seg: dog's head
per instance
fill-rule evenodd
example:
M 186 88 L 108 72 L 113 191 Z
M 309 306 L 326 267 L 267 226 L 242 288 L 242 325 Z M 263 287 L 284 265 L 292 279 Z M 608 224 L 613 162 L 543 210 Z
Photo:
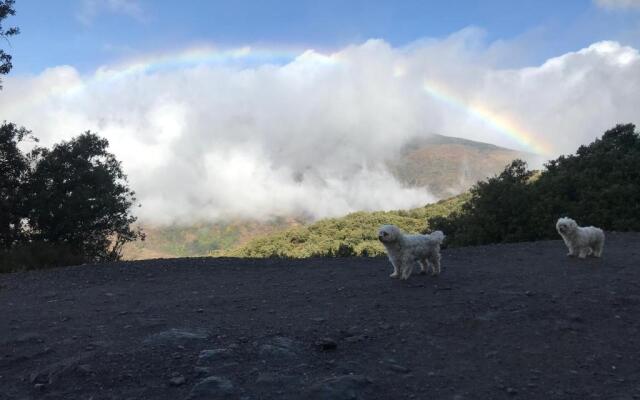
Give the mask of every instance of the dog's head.
M 380 227 L 378 234 L 378 238 L 381 242 L 385 243 L 389 243 L 396 242 L 400 236 L 401 232 L 399 228 L 394 225 L 384 225 Z
M 573 219 L 566 217 L 564 217 L 557 220 L 556 227 L 557 231 L 561 234 L 568 234 L 577 230 L 578 225 L 577 224 Z

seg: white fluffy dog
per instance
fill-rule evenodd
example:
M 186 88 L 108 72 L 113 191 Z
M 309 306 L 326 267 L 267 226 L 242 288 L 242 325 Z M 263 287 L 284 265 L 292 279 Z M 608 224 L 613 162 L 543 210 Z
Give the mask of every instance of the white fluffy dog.
M 597 257 L 601 257 L 603 250 L 605 238 L 604 232 L 599 228 L 591 226 L 587 227 L 579 227 L 573 219 L 567 217 L 559 218 L 556 224 L 556 228 L 558 232 L 567 246 L 569 251 L 568 256 L 578 256 L 580 259 L 590 255 Z
M 426 274 L 427 267 L 431 265 L 432 275 L 437 275 L 441 272 L 440 261 L 440 246 L 444 239 L 445 235 L 440 231 L 436 231 L 431 234 L 425 235 L 413 235 L 403 234 L 397 226 L 393 225 L 384 225 L 379 230 L 378 237 L 386 249 L 389 259 L 393 266 L 394 270 L 390 277 L 405 280 L 409 278 L 416 264 L 420 265 L 421 274 Z

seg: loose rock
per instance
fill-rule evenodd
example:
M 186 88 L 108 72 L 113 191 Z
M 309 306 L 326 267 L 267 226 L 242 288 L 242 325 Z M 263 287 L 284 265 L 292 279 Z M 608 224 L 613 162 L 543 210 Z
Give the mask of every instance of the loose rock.
M 333 339 L 329 338 L 324 338 L 317 340 L 315 343 L 316 347 L 320 349 L 322 351 L 329 351 L 336 350 L 337 346 L 337 344 Z
M 169 382 L 171 386 L 180 386 L 186 383 L 186 380 L 184 376 L 180 375 L 178 376 L 172 377 Z
M 144 339 L 144 344 L 155 345 L 176 345 L 191 341 L 204 340 L 208 338 L 208 335 L 202 331 L 192 331 L 181 329 L 174 329 L 176 328 L 150 335 Z
M 366 386 L 372 383 L 370 379 L 362 375 L 344 375 L 336 377 L 329 378 L 317 383 L 311 387 L 311 398 L 315 400 L 356 400 L 362 398 L 361 393 Z
M 235 398 L 235 389 L 232 383 L 227 379 L 216 376 L 209 376 L 198 383 L 193 387 L 188 398 L 190 400 L 228 399 Z

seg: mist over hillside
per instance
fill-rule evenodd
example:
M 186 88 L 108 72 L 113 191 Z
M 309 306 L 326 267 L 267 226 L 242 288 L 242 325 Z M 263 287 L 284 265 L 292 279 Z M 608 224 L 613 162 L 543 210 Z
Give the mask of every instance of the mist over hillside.
M 398 156 L 384 161 L 384 165 L 400 185 L 434 194 L 424 197 L 422 205 L 463 193 L 478 181 L 497 174 L 514 159 L 523 158 L 536 163 L 536 155 L 504 148 L 490 144 L 440 135 L 431 135 L 408 141 Z M 194 223 L 177 223 L 166 225 L 143 224 L 147 237 L 146 241 L 127 244 L 124 254 L 126 259 L 168 258 L 190 256 L 202 256 L 220 254 L 245 254 L 244 250 L 233 251 L 251 243 L 252 239 L 302 226 L 315 220 L 311 216 L 297 214 L 255 219 L 239 218 L 228 218 L 215 222 L 201 221 Z M 424 228 L 424 218 L 407 226 L 420 230 Z M 333 242 L 320 250 L 326 253 L 329 248 L 337 248 L 337 244 Z M 259 250 L 262 255 L 267 250 Z

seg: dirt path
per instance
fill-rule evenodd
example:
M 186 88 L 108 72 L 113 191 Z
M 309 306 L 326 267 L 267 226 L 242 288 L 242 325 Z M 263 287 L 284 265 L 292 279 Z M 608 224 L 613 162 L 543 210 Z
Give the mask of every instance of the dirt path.
M 467 399 L 640 399 L 640 234 L 609 234 L 604 259 L 580 261 L 566 258 L 562 241 L 556 241 L 445 250 L 443 256 L 444 274 L 438 278 L 414 275 L 407 284 L 387 278 L 391 268 L 386 259 L 243 260 L 239 259 L 188 259 L 144 261 L 0 275 L 0 399 Z

